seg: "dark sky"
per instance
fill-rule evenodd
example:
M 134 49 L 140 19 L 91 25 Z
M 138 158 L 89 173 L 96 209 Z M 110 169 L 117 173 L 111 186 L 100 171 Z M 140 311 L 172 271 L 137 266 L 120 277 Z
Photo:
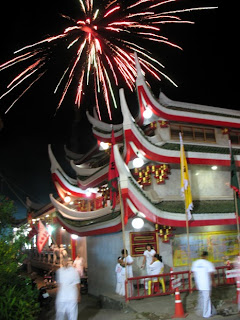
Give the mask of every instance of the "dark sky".
M 211 0 L 178 1 L 180 7 L 219 6 L 217 10 L 202 11 L 192 12 L 184 15 L 185 19 L 195 21 L 195 25 L 166 25 L 162 27 L 163 34 L 168 36 L 170 40 L 183 47 L 183 51 L 168 47 L 165 45 L 153 46 L 154 53 L 165 66 L 165 72 L 180 86 L 176 88 L 165 80 L 158 82 L 148 79 L 156 96 L 160 87 L 169 98 L 177 100 L 228 108 L 238 108 L 237 92 L 235 83 L 237 63 L 234 39 L 233 23 L 221 17 L 228 17 L 231 8 L 223 8 L 223 1 Z M 0 101 L 0 115 L 4 121 L 4 129 L 0 134 L 0 171 L 15 190 L 19 197 L 24 201 L 26 195 L 44 204 L 49 201 L 49 193 L 55 191 L 50 174 L 50 165 L 47 152 L 47 144 L 51 143 L 61 149 L 71 136 L 74 113 L 73 108 L 73 101 L 74 91 L 72 90 L 60 109 L 55 115 L 58 97 L 54 96 L 53 91 L 58 80 L 55 76 L 59 64 L 53 62 L 46 76 L 23 96 L 6 116 L 4 112 L 12 100 L 11 96 Z M 67 22 L 58 14 L 61 13 L 77 17 L 79 3 L 78 0 L 67 0 L 63 1 L 51 0 L 43 0 L 39 2 L 25 1 L 6 2 L 4 8 L 1 12 L 0 28 L 1 32 L 1 41 L 0 64 L 12 58 L 15 50 L 44 38 L 48 35 L 54 35 L 60 33 L 64 28 Z M 0 93 L 4 93 L 4 86 L 10 81 L 14 68 L 0 72 Z M 0 191 L 4 193 L 10 193 L 6 183 L 2 181 Z M 18 216 L 23 218 L 25 211 L 22 206 L 18 206 Z M 66 58 L 59 52 L 58 62 Z M 137 101 L 133 93 L 126 98 Z M 78 132 L 78 142 L 82 137 Z

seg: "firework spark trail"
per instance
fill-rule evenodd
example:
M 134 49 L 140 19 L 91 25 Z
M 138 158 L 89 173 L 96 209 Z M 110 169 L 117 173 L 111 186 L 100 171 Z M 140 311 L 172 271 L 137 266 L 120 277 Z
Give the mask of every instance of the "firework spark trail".
M 77 80 L 77 87 L 75 101 L 76 105 L 80 108 L 84 94 L 88 91 L 87 85 L 94 84 L 94 93 L 97 112 L 101 120 L 101 114 L 99 104 L 100 94 L 104 97 L 109 117 L 112 121 L 112 109 L 117 108 L 117 100 L 115 96 L 118 91 L 117 87 L 124 84 L 133 91 L 136 76 L 137 76 L 134 57 L 134 52 L 137 53 L 144 74 L 148 73 L 159 80 L 163 77 L 176 85 L 161 69 L 165 67 L 156 59 L 152 55 L 148 48 L 153 42 L 162 43 L 182 50 L 182 48 L 169 40 L 166 36 L 161 34 L 160 25 L 169 23 L 176 24 L 182 23 L 191 24 L 195 22 L 182 19 L 178 14 L 199 10 L 216 9 L 216 7 L 185 8 L 176 10 L 168 10 L 167 6 L 177 0 L 129 0 L 127 5 L 120 1 L 98 0 L 78 0 L 81 12 L 78 19 L 62 14 L 60 15 L 70 24 L 57 35 L 53 35 L 19 49 L 14 52 L 17 56 L 10 60 L 0 65 L 0 71 L 20 64 L 30 62 L 9 84 L 5 93 L 1 94 L 0 99 L 4 97 L 20 84 L 24 83 L 27 87 L 11 105 L 7 112 L 18 100 L 48 69 L 49 64 L 54 58 L 53 52 L 57 50 L 59 44 L 64 43 L 72 56 L 55 88 L 54 93 L 62 90 L 57 109 L 61 106 L 70 86 Z M 36 77 L 36 75 L 44 66 L 46 70 Z M 29 86 L 28 84 L 29 78 L 33 78 Z

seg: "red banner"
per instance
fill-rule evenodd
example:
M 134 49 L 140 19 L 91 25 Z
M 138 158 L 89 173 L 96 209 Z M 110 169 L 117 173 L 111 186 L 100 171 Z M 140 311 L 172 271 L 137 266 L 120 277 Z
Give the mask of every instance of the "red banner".
M 111 143 L 112 143 L 111 147 L 111 151 L 109 167 L 108 178 L 108 182 L 110 194 L 110 198 L 112 206 L 113 210 L 114 209 L 116 205 L 116 201 L 118 188 L 118 184 L 117 177 L 119 176 L 115 161 L 113 147 L 115 143 L 114 131 L 112 129 L 112 136 Z
M 50 235 L 49 234 L 47 230 L 41 221 L 41 219 L 38 224 L 38 230 L 37 245 L 38 251 L 40 254 L 47 241 Z

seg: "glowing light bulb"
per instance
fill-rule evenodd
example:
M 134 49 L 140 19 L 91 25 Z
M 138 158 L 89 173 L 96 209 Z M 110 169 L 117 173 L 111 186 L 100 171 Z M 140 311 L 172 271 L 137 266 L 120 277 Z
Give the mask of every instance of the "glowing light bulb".
M 134 218 L 132 221 L 132 225 L 134 229 L 140 229 L 144 226 L 144 222 L 142 218 Z
M 65 196 L 64 200 L 66 203 L 70 203 L 71 201 L 71 197 L 67 195 L 68 196 Z
M 143 159 L 139 158 L 135 158 L 133 161 L 133 165 L 135 168 L 139 168 L 143 166 L 144 162 Z
M 152 112 L 148 107 L 144 110 L 143 115 L 143 117 L 146 119 L 150 119 L 151 118 L 153 113 Z

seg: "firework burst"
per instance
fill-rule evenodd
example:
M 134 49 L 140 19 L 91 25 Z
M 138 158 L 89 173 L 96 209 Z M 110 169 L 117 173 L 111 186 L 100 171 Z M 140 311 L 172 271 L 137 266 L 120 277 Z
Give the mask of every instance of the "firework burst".
M 62 17 L 68 20 L 69 26 L 61 33 L 24 47 L 16 51 L 14 58 L 0 65 L 0 71 L 20 64 L 27 65 L 8 85 L 6 91 L 1 95 L 0 100 L 21 84 L 25 83 L 25 88 L 9 107 L 6 112 L 8 112 L 21 96 L 38 80 L 44 75 L 48 68 L 50 62 L 53 57 L 52 50 L 64 41 L 66 48 L 72 52 L 72 57 L 56 86 L 55 93 L 61 90 L 61 96 L 57 108 L 60 107 L 75 77 L 77 80 L 77 85 L 75 103 L 79 108 L 87 85 L 94 89 L 95 103 L 99 118 L 101 119 L 99 99 L 100 95 L 104 97 L 110 121 L 112 119 L 112 110 L 117 107 L 117 100 L 115 96 L 116 89 L 122 81 L 129 89 L 133 90 L 136 77 L 136 71 L 134 59 L 134 51 L 138 54 L 139 61 L 144 73 L 149 73 L 159 81 L 163 76 L 175 85 L 177 85 L 162 71 L 164 67 L 159 61 L 155 59 L 147 48 L 151 43 L 163 43 L 181 49 L 178 45 L 171 42 L 161 34 L 160 25 L 170 23 L 194 23 L 190 21 L 182 20 L 179 15 L 183 12 L 202 9 L 210 9 L 214 7 L 202 8 L 194 8 L 171 11 L 164 10 L 170 2 L 175 2 L 176 0 L 161 1 L 157 0 L 112 1 L 96 0 L 78 0 L 81 11 L 79 21 L 63 14 Z

